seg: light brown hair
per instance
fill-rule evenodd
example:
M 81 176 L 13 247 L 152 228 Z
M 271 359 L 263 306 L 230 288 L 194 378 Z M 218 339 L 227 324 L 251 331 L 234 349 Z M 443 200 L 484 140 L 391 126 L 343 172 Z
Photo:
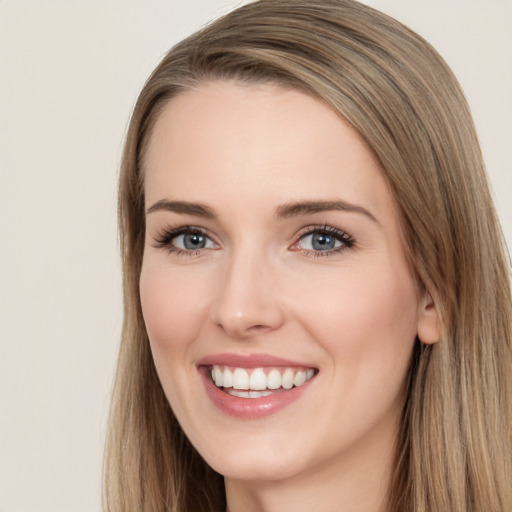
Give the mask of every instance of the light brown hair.
M 482 157 L 468 106 L 453 73 L 430 45 L 402 24 L 353 0 L 263 0 L 239 8 L 178 44 L 168 53 L 146 83 L 135 106 L 126 139 L 119 186 L 119 218 L 124 279 L 124 324 L 113 398 L 105 459 L 104 510 L 119 512 L 134 511 L 222 511 L 225 507 L 224 483 L 191 446 L 177 422 L 163 392 L 154 367 L 140 307 L 139 283 L 144 241 L 144 155 L 154 124 L 164 106 L 178 93 L 210 80 L 237 80 L 247 82 L 269 82 L 302 90 L 322 99 L 353 125 L 378 157 L 400 212 L 405 249 L 419 285 L 429 292 L 442 319 L 443 335 L 437 344 L 426 346 L 417 341 L 411 364 L 408 392 L 401 423 L 387 510 L 397 512 L 508 512 L 512 510 L 512 309 L 509 260 L 488 187 Z

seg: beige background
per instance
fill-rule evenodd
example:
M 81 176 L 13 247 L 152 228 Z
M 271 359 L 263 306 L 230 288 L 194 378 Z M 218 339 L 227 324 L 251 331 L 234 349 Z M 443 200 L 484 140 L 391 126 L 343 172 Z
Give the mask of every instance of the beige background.
M 99 511 L 101 456 L 110 388 L 121 323 L 120 278 L 115 219 L 116 178 L 123 136 L 130 110 L 146 77 L 169 46 L 210 19 L 243 2 L 221 0 L 0 0 L 0 475 L 0 512 Z M 458 75 L 473 110 L 508 242 L 512 244 L 511 167 L 512 155 L 512 0 L 367 0 L 371 4 L 407 23 L 435 45 Z

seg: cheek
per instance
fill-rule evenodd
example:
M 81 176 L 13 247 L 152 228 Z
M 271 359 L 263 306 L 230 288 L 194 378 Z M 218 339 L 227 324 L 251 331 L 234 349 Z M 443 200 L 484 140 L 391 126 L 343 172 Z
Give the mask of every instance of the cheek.
M 350 374 L 354 378 L 368 379 L 369 375 L 377 375 L 381 378 L 392 373 L 405 374 L 408 364 L 417 329 L 417 299 L 414 281 L 407 271 L 401 267 L 397 269 L 388 268 L 375 268 L 372 272 L 352 268 L 332 278 L 329 286 L 310 293 L 302 311 L 303 318 L 308 318 L 307 328 L 335 361 L 335 368 Z
M 197 286 L 197 281 L 189 278 L 187 272 L 172 271 L 164 265 L 150 261 L 143 263 L 140 279 L 140 293 L 142 310 L 146 327 L 154 355 L 156 360 L 158 353 L 173 352 L 184 349 L 190 341 L 194 339 L 202 323 L 201 319 L 205 315 L 204 290 Z
M 330 390 L 330 406 L 322 409 L 323 418 L 317 420 L 323 424 L 334 426 L 325 434 L 329 441 L 322 449 L 327 453 L 335 446 L 349 445 L 378 425 L 393 432 L 403 407 L 406 380 L 417 329 L 417 301 L 414 282 L 407 273 L 384 271 L 370 273 L 352 268 L 343 276 L 331 280 L 328 289 L 318 290 L 310 295 L 301 313 L 307 331 L 323 349 L 328 358 L 322 368 L 327 386 Z

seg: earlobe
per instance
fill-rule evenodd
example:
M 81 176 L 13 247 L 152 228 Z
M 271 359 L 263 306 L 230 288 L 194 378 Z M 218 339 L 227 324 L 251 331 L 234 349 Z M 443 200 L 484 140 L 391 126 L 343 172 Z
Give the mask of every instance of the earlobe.
M 428 292 L 425 292 L 424 296 L 419 305 L 418 328 L 417 334 L 420 341 L 425 344 L 433 344 L 439 341 L 441 337 L 441 323 L 438 311 L 433 300 Z

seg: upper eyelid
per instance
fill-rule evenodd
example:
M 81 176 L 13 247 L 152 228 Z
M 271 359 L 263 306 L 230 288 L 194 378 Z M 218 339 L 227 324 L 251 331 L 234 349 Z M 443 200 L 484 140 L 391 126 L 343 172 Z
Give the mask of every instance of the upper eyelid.
M 208 229 L 201 227 L 193 225 L 179 225 L 177 226 L 168 226 L 158 231 L 158 234 L 162 234 L 169 235 L 178 236 L 185 233 L 195 233 L 202 234 L 209 237 L 213 236 Z
M 329 232 L 342 234 L 348 234 L 345 230 L 335 227 L 329 224 L 315 224 L 306 226 L 299 231 L 299 233 L 304 234 L 315 232 Z
M 297 242 L 294 242 L 294 245 L 300 243 L 300 240 L 312 234 L 325 234 L 334 238 L 341 242 L 346 248 L 353 248 L 356 244 L 356 239 L 351 233 L 341 227 L 338 227 L 329 223 L 322 224 L 318 224 L 307 226 L 301 230 L 297 236 Z M 335 252 L 335 249 L 330 250 Z M 325 253 L 328 253 L 326 249 Z
M 326 233 L 333 236 L 337 236 L 344 239 L 349 239 L 354 241 L 354 237 L 349 233 L 343 229 L 337 228 L 328 224 L 318 225 L 308 226 L 302 229 L 297 236 L 299 239 L 307 235 L 318 233 Z
M 165 228 L 158 231 L 154 237 L 155 247 L 159 248 L 168 245 L 171 241 L 173 239 L 179 236 L 189 233 L 193 233 L 200 234 L 207 237 L 215 243 L 218 244 L 218 241 L 210 233 L 207 229 L 198 226 L 188 225 L 183 226 L 179 226 L 173 227 L 169 226 Z

